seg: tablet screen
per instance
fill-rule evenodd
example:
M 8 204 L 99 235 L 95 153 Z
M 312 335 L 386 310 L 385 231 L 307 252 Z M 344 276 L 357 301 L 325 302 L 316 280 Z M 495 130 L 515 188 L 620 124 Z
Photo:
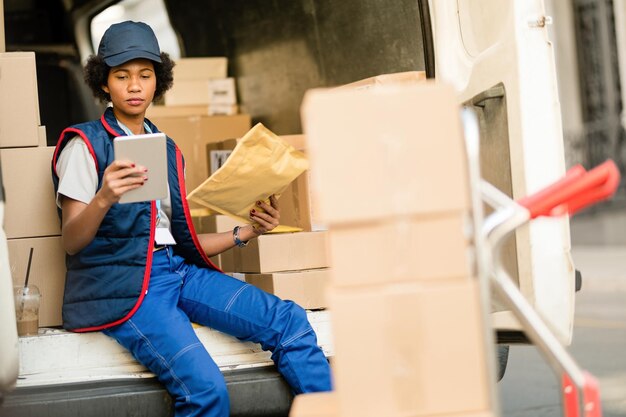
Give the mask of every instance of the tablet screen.
M 148 170 L 146 174 L 148 179 L 143 186 L 129 191 L 122 195 L 119 203 L 129 203 L 155 200 L 159 200 L 167 197 L 168 191 L 168 177 L 167 164 L 166 137 L 164 133 L 157 133 L 153 134 L 135 135 L 115 137 L 114 144 L 115 159 L 120 160 L 124 159 L 132 161 L 136 164 L 145 166 Z

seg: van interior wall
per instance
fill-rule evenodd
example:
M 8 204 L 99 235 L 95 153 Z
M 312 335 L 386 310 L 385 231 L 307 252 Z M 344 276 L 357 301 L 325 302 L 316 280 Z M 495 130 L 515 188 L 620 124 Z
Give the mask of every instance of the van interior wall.
M 229 60 L 229 75 L 236 77 L 239 101 L 243 111 L 250 114 L 254 122 L 261 122 L 278 134 L 292 134 L 301 132 L 299 108 L 305 91 L 310 88 L 340 85 L 379 74 L 425 69 L 423 44 L 418 3 L 414 0 L 397 0 L 389 3 L 376 0 L 304 0 L 282 1 L 252 0 L 200 0 L 192 2 L 165 0 L 171 23 L 181 38 L 184 56 L 226 56 Z

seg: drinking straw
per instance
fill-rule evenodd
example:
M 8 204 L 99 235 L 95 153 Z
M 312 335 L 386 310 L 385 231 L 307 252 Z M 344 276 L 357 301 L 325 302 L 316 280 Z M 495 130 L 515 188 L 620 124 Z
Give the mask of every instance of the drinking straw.
M 34 248 L 32 246 L 30 249 L 29 257 L 26 274 L 25 280 L 24 289 L 28 288 L 28 284 L 30 271 L 32 260 L 33 252 Z
M 24 287 L 23 290 L 23 296 L 21 302 L 19 313 L 18 317 L 17 318 L 18 321 L 22 320 L 23 315 L 24 311 L 25 297 L 27 293 L 30 270 L 32 261 L 33 252 L 34 248 L 32 246 L 30 249 L 29 257 L 26 274 Z

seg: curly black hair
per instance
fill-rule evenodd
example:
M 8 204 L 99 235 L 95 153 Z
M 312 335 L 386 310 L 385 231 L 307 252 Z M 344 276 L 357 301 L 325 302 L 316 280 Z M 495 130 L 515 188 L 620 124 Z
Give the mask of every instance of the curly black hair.
M 110 95 L 103 90 L 102 86 L 107 85 L 108 76 L 111 68 L 107 65 L 102 57 L 97 55 L 93 55 L 89 57 L 84 69 L 84 80 L 91 89 L 95 97 L 105 104 L 111 101 Z M 173 81 L 173 69 L 176 63 L 163 51 L 160 55 L 162 62 L 160 63 L 154 62 L 154 67 L 156 79 L 156 88 L 153 101 L 158 101 L 163 95 L 168 90 L 172 87 Z

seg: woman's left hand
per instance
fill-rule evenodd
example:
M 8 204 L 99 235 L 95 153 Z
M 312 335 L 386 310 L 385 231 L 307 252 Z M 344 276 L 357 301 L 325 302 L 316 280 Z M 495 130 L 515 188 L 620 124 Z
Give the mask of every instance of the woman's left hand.
M 255 222 L 252 226 L 256 234 L 260 235 L 269 232 L 279 225 L 280 215 L 278 203 L 275 195 L 271 195 L 269 199 L 270 201 L 270 205 L 262 201 L 257 201 L 256 207 L 263 209 L 266 212 L 262 212 L 254 208 L 250 212 L 250 219 Z

